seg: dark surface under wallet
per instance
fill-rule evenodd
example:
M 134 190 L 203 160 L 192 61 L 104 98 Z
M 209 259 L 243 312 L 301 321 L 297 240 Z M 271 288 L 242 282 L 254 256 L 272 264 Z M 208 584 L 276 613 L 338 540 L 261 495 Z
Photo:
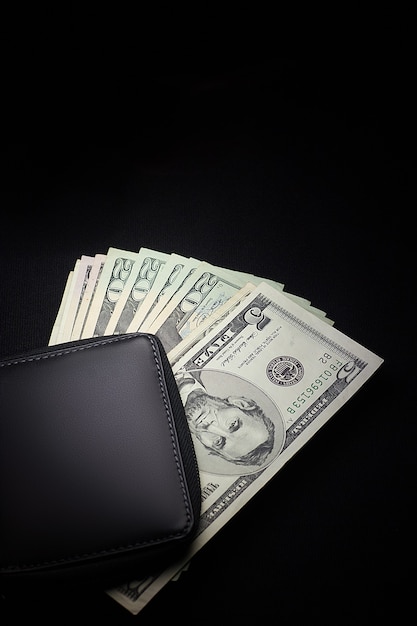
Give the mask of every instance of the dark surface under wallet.
M 0 362 L 0 561 L 2 585 L 8 591 L 18 582 L 84 581 L 113 584 L 131 575 L 149 574 L 154 567 L 167 563 L 189 544 L 198 523 L 201 497 L 198 469 L 190 434 L 174 377 L 162 345 L 154 335 L 136 333 L 78 341 L 51 347 Z

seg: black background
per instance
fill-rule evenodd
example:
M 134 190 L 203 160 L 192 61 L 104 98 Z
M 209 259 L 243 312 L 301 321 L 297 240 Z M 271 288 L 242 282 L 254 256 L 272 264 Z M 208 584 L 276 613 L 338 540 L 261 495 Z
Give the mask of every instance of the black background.
M 47 344 L 69 272 L 82 254 L 106 253 L 109 246 L 138 251 L 141 246 L 190 256 L 285 283 L 287 290 L 310 299 L 313 305 L 325 310 L 337 328 L 382 357 L 385 363 L 347 405 L 193 558 L 189 569 L 178 581 L 169 583 L 136 618 L 104 593 L 52 595 L 48 588 L 30 603 L 23 588 L 19 602 L 1 601 L 2 623 L 66 623 L 153 624 L 155 620 L 189 615 L 194 623 L 251 623 L 264 620 L 358 624 L 389 616 L 398 618 L 412 609 L 415 544 L 415 409 L 414 104 L 412 100 L 412 63 L 408 50 L 389 46 L 364 53 L 272 54 L 197 55 L 192 47 L 180 59 L 168 45 L 161 56 L 128 50 L 123 56 L 98 48 L 85 52 L 69 47 L 56 65 L 51 47 L 32 65 L 30 86 L 21 75 L 12 77 L 16 89 L 4 98 L 9 107 L 2 146 L 1 228 L 0 233 L 2 303 L 0 323 L 1 357 Z

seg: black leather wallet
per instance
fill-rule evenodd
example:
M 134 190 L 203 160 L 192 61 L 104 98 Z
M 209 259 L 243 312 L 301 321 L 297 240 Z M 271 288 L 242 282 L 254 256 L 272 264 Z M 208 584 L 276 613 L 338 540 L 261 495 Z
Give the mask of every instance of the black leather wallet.
M 201 496 L 198 467 L 190 434 L 176 383 L 163 347 L 156 336 L 144 332 L 83 340 L 55 346 L 0 361 L 0 569 L 3 582 L 87 579 L 109 584 L 152 572 L 154 568 L 170 562 L 191 542 L 199 520 Z

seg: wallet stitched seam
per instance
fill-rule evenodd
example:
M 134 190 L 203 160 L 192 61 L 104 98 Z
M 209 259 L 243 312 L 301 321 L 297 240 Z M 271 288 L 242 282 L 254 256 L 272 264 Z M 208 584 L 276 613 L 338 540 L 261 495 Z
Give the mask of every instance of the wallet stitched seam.
M 160 543 L 178 536 L 180 537 L 187 531 L 192 522 L 192 518 L 182 471 L 177 449 L 169 403 L 165 392 L 162 373 L 154 338 L 148 334 L 143 333 L 132 335 L 128 335 L 103 339 L 83 345 L 77 345 L 73 347 L 62 349 L 37 355 L 24 356 L 0 362 L 0 367 L 8 366 L 62 356 L 111 343 L 137 338 L 139 336 L 146 337 L 151 345 L 156 366 L 160 390 L 169 426 L 172 448 L 183 497 L 187 521 L 183 531 L 166 535 L 161 537 L 91 552 L 69 556 L 65 558 L 34 563 L 1 567 L 0 571 L 19 571 L 41 566 L 50 566 L 54 564 L 76 562 L 88 557 L 92 558 L 130 550 L 142 546 L 149 546 Z
M 134 339 L 135 337 L 127 335 L 129 336 L 117 337 L 112 337 L 104 340 L 100 340 L 83 345 L 77 345 L 73 347 L 44 353 L 39 355 L 35 354 L 28 356 L 23 356 L 12 359 L 6 361 L 0 362 L 0 367 L 15 365 L 27 362 L 37 361 L 45 359 L 67 355 L 76 352 L 92 348 L 119 341 Z

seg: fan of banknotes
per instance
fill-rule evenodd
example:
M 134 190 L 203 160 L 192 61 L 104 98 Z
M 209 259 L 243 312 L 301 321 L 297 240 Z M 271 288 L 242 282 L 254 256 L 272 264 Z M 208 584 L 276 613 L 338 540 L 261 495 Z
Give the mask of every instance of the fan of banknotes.
M 49 342 L 53 345 L 81 339 L 136 332 L 150 333 L 158 336 L 165 348 L 178 385 L 193 439 L 200 471 L 202 494 L 202 511 L 197 535 L 186 555 L 167 569 L 104 591 L 133 614 L 139 613 L 164 585 L 178 577 L 195 553 L 213 537 L 346 402 L 383 363 L 383 359 L 338 330 L 323 310 L 317 308 L 307 299 L 287 292 L 283 284 L 270 279 L 212 265 L 206 261 L 143 248 L 136 252 L 110 247 L 106 254 L 82 255 L 69 272 Z

